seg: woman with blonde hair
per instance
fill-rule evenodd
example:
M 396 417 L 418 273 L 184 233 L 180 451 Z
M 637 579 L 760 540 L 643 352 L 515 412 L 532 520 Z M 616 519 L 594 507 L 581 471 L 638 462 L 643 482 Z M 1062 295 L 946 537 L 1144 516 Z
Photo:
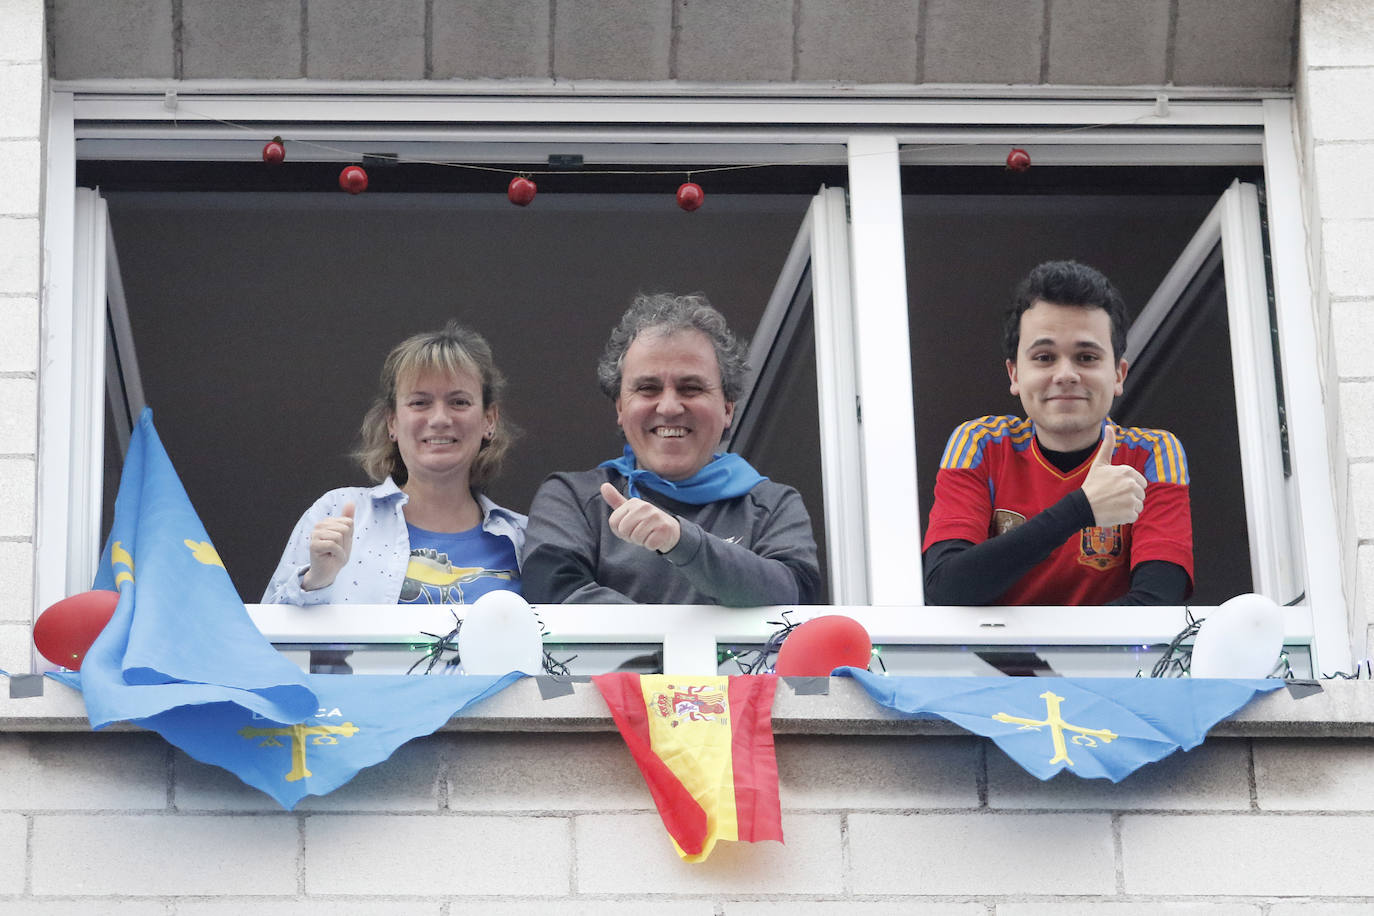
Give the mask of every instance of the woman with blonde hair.
M 297 524 L 261 602 L 303 605 L 355 603 L 469 603 L 492 589 L 520 590 L 519 558 L 527 517 L 496 505 L 481 490 L 497 474 L 514 432 L 502 419 L 499 404 L 505 383 L 484 337 L 452 320 L 442 330 L 415 335 L 393 349 L 383 365 L 380 392 L 361 425 L 362 444 L 355 456 L 377 486 L 334 489 L 318 499 Z

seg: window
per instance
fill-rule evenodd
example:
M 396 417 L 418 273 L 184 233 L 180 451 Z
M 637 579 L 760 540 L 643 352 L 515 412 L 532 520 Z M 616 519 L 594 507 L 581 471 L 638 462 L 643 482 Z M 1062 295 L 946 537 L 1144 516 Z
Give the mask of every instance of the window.
M 136 361 L 111 353 L 126 378 L 135 362 L 167 438 L 193 498 L 249 601 L 269 570 L 234 561 L 256 550 L 273 562 L 295 517 L 320 490 L 349 481 L 345 453 L 385 349 L 399 337 L 448 316 L 451 291 L 498 290 L 511 312 L 457 310 L 490 336 L 512 380 L 512 413 L 527 429 L 527 468 L 512 471 L 503 484 L 529 492 L 545 470 L 593 465 L 616 448 L 607 407 L 600 416 L 590 372 L 610 321 L 635 288 L 702 289 L 758 340 L 762 372 L 741 417 L 740 442 L 771 474 L 801 487 L 826 545 L 832 603 L 863 610 L 879 641 L 934 645 L 1126 645 L 1155 642 L 1181 629 L 1181 614 L 1160 608 L 1106 617 L 1094 609 L 922 609 L 919 494 L 949 427 L 927 374 L 942 371 L 921 347 L 922 334 L 980 345 L 981 334 L 943 331 L 928 313 L 929 258 L 957 218 L 986 236 L 1000 206 L 1036 220 L 1026 201 L 959 193 L 950 170 L 996 167 L 1011 145 L 1031 146 L 1037 176 L 1092 168 L 1221 169 L 1266 189 L 1281 389 L 1289 428 L 1288 471 L 1265 456 L 1244 478 L 1247 530 L 1273 531 L 1302 596 L 1289 615 L 1290 642 L 1315 645 L 1322 669 L 1343 668 L 1349 657 L 1308 302 L 1287 102 L 1179 103 L 1161 114 L 1152 103 L 576 98 L 191 97 L 112 96 L 63 90 L 53 93 L 46 247 L 53 251 L 46 345 L 44 383 L 38 578 L 39 606 L 86 585 L 99 536 L 99 506 L 104 375 L 88 371 L 101 363 L 106 267 L 119 261 Z M 358 199 L 262 186 L 276 180 L 256 158 L 262 143 L 277 132 L 296 142 L 287 160 L 325 185 L 358 151 L 421 160 L 536 166 L 556 152 L 635 173 L 614 179 L 542 179 L 534 207 L 515 210 L 483 174 L 374 158 L 374 189 Z M 724 165 L 766 166 L 703 177 L 708 206 L 687 216 L 671 205 L 677 179 L 650 173 Z M 227 468 L 252 492 L 252 510 L 213 508 L 213 493 Z M 691 650 L 768 633 L 759 621 L 707 627 Z M 163 398 L 188 362 L 210 370 L 217 384 L 181 381 L 194 395 L 170 411 Z M 1184 192 L 1176 220 L 1193 226 L 1221 190 Z M 343 373 L 320 368 L 340 325 L 354 326 Z M 165 323 L 148 324 L 139 309 L 157 295 L 173 305 Z M 1267 448 L 1236 407 L 1242 455 Z M 532 411 L 570 393 L 589 406 L 588 420 L 575 410 Z M 322 468 L 307 494 L 287 492 L 298 467 Z M 559 346 L 526 358 L 532 327 Z M 910 194 L 921 175 L 946 182 L 937 194 Z M 102 265 L 105 207 L 117 254 Z M 1235 352 L 1271 357 L 1253 333 Z M 564 626 L 571 639 L 614 622 Z M 323 400 L 313 393 L 326 381 L 349 389 Z M 270 418 L 286 425 L 267 436 L 255 427 Z M 959 270 L 982 283 L 977 257 Z M 986 374 L 980 361 L 967 359 L 969 380 Z M 1287 532 L 1259 519 L 1292 516 Z M 104 199 L 74 190 L 100 183 Z

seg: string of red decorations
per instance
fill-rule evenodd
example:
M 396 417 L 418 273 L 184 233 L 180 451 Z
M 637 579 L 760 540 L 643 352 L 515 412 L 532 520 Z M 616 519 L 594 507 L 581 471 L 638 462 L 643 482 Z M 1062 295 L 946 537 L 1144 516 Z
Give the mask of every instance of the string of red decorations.
M 459 168 L 512 175 L 506 194 L 512 204 L 523 207 L 533 202 L 538 189 L 531 175 L 685 175 L 686 179 L 676 190 L 675 199 L 679 207 L 689 213 L 703 206 L 705 196 L 703 188 L 691 178 L 695 174 L 814 164 L 831 161 L 829 157 L 812 157 L 786 161 L 702 167 L 687 171 L 679 169 L 546 169 L 522 170 L 471 163 L 393 156 L 389 162 Z M 1040 132 L 1039 138 L 1046 139 L 1065 134 L 1133 124 L 1152 118 L 1164 116 L 1168 109 L 1159 102 L 1147 113 L 1133 118 Z M 360 194 L 368 188 L 368 175 L 361 165 L 349 165 L 339 175 L 340 188 L 351 194 Z M 262 149 L 262 160 L 269 165 L 281 164 L 286 158 L 285 139 L 277 134 Z M 1006 156 L 1006 170 L 1022 174 L 1031 168 L 1031 156 L 1024 147 L 1013 147 Z M 255 127 L 209 115 L 182 107 L 181 112 L 242 131 L 257 132 Z M 922 152 L 984 145 L 976 142 L 965 142 L 906 147 L 902 153 Z M 356 156 L 358 152 L 313 141 L 296 139 L 291 142 L 328 152 Z

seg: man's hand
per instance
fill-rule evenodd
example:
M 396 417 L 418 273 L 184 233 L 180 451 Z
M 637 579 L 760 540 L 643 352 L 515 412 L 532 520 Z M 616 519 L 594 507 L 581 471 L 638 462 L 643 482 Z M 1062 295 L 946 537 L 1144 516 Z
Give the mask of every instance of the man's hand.
M 1115 466 L 1110 463 L 1116 445 L 1115 428 L 1109 424 L 1104 432 L 1101 444 L 1081 488 L 1090 503 L 1096 525 L 1102 527 L 1135 522 L 1143 507 L 1146 485 L 1143 475 L 1129 466 Z
M 613 510 L 608 520 L 611 531 L 622 540 L 662 553 L 670 551 L 678 542 L 681 531 L 679 522 L 674 516 L 639 498 L 628 499 L 609 483 L 603 483 L 600 488 L 603 499 Z
M 302 588 L 308 591 L 326 587 L 332 584 L 338 573 L 346 563 L 350 555 L 354 524 L 355 504 L 350 502 L 343 506 L 340 516 L 321 519 L 314 527 L 309 543 L 310 565 L 302 580 Z

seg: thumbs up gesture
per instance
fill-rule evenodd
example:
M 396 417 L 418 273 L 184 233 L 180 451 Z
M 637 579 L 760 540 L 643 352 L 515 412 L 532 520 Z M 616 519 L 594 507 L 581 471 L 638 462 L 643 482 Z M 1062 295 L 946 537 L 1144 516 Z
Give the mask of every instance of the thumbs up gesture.
M 350 501 L 342 507 L 340 516 L 321 519 L 314 527 L 309 544 L 310 566 L 302 579 L 302 588 L 308 591 L 326 587 L 332 583 L 349 558 L 353 533 L 355 505 Z
M 628 499 L 609 483 L 603 483 L 600 488 L 603 499 L 613 510 L 608 520 L 610 531 L 623 540 L 665 554 L 677 544 L 681 534 L 680 524 L 674 516 L 643 500 L 636 498 Z
M 1102 527 L 1135 522 L 1143 507 L 1146 484 L 1144 477 L 1132 467 L 1111 463 L 1116 444 L 1115 426 L 1108 424 L 1105 429 L 1100 446 L 1081 488 L 1090 503 L 1096 525 Z

